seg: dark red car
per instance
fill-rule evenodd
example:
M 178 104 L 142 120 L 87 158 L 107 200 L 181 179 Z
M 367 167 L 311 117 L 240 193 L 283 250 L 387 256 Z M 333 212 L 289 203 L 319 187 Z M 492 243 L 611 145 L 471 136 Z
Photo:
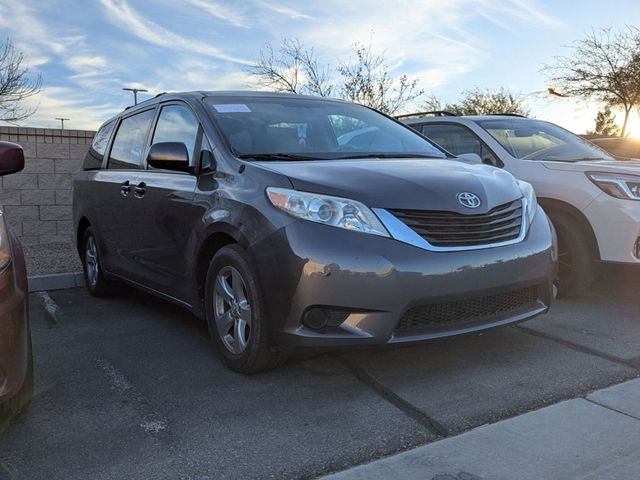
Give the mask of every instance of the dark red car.
M 25 262 L 21 245 L 6 223 L 0 207 L 0 419 L 5 419 L 18 413 L 27 405 L 32 395 L 33 387 L 33 363 L 28 316 L 28 289 Z M 0 176 L 18 172 L 24 168 L 23 150 L 19 145 L 7 142 L 0 142 Z

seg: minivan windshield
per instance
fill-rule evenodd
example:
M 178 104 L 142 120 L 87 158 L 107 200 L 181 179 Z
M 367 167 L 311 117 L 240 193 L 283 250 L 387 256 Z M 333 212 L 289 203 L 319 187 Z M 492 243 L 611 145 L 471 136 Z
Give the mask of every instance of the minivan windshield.
M 609 154 L 595 145 L 560 127 L 547 122 L 524 118 L 515 118 L 511 119 L 501 119 L 481 120 L 476 122 L 482 127 L 514 157 L 520 159 L 558 161 L 570 162 L 590 160 L 614 160 Z
M 208 97 L 207 102 L 216 122 L 236 157 L 258 160 L 321 160 L 371 158 L 404 158 L 409 157 L 446 158 L 446 154 L 414 131 L 370 109 L 360 105 L 328 100 L 278 96 L 248 97 Z

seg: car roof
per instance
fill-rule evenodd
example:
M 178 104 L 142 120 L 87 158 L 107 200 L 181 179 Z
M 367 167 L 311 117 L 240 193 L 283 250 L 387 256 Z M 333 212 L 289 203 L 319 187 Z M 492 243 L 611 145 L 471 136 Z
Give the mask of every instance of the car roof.
M 406 124 L 410 124 L 430 122 L 456 122 L 460 123 L 481 121 L 486 120 L 512 120 L 523 121 L 536 120 L 531 118 L 518 115 L 513 115 L 505 114 L 501 115 L 495 114 L 497 115 L 449 115 L 439 116 L 419 117 L 403 119 L 401 121 Z
M 128 114 L 144 110 L 160 102 L 171 100 L 201 99 L 211 97 L 243 97 L 272 98 L 289 98 L 348 103 L 343 100 L 329 97 L 322 97 L 283 92 L 256 91 L 242 90 L 208 91 L 203 90 L 197 91 L 173 92 L 164 92 L 156 95 L 135 105 L 128 106 L 124 110 L 113 116 L 103 123 L 103 125 L 107 124 L 117 119 L 126 113 Z

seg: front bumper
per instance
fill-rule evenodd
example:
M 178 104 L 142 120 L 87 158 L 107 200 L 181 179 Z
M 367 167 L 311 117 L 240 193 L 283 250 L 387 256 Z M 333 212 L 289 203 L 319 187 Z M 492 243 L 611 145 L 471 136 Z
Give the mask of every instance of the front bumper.
M 546 311 L 552 299 L 552 280 L 555 274 L 554 243 L 552 231 L 546 216 L 540 208 L 524 241 L 513 245 L 460 252 L 431 252 L 387 238 L 351 232 L 303 221 L 295 221 L 252 249 L 265 295 L 265 306 L 274 340 L 282 347 L 333 347 L 395 343 L 406 343 L 466 333 L 525 320 Z M 308 308 L 320 307 L 347 312 L 347 318 L 340 325 L 317 330 L 304 325 L 302 319 Z M 465 307 L 457 312 L 486 311 L 487 302 L 509 302 L 512 294 L 535 291 L 536 298 L 512 308 L 497 308 L 493 315 L 476 316 L 465 321 L 456 321 L 456 308 Z M 406 315 L 420 316 L 421 308 L 432 313 L 434 305 L 447 310 L 449 322 L 419 323 L 419 328 L 405 328 Z
M 14 396 L 21 387 L 25 379 L 28 362 L 28 292 L 26 271 L 22 251 L 14 238 L 12 243 L 13 253 L 11 263 L 0 271 L 0 403 Z
M 601 261 L 640 265 L 640 259 L 634 253 L 636 243 L 640 235 L 640 201 L 617 199 L 602 192 L 583 212 L 592 226 L 597 242 Z

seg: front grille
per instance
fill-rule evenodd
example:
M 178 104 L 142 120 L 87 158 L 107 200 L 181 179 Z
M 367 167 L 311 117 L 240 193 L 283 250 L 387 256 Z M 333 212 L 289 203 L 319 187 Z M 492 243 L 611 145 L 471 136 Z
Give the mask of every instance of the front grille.
M 533 306 L 539 298 L 539 286 L 533 286 L 504 293 L 443 303 L 414 307 L 406 311 L 396 326 L 395 333 L 406 333 L 418 330 L 452 328 L 491 319 Z
M 462 214 L 455 212 L 396 209 L 389 209 L 390 212 L 421 236 L 431 245 L 437 247 L 464 247 L 488 245 L 517 239 L 521 233 L 523 208 L 522 200 L 518 200 L 496 207 L 484 214 Z

